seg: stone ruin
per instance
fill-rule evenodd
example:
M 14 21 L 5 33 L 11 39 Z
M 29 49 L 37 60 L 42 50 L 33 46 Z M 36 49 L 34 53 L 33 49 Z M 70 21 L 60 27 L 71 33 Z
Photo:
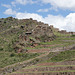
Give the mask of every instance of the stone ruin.
M 35 27 L 30 31 L 28 30 L 21 35 L 20 34 L 20 38 L 19 36 L 20 40 L 24 41 L 28 43 L 29 41 L 29 44 L 32 40 L 34 43 L 37 43 L 44 42 L 40 39 L 41 37 L 44 38 L 46 39 L 44 41 L 48 42 L 46 41 L 51 41 L 51 39 L 55 37 L 54 36 L 52 29 L 51 30 L 50 26 L 44 25 L 38 25 Z M 45 38 L 45 37 L 46 37 L 47 38 Z
M 66 30 L 62 30 L 60 31 L 59 32 L 59 33 L 66 34 L 67 34 L 67 31 Z
M 55 39 L 55 35 L 53 34 L 53 32 L 50 26 L 48 24 L 45 24 L 41 22 L 38 22 L 36 21 L 36 23 L 37 25 L 34 25 L 34 24 L 29 25 L 28 23 L 24 27 L 22 24 L 20 28 L 23 29 L 24 31 L 23 33 L 19 35 L 19 43 L 18 43 L 19 48 L 18 51 L 21 51 L 22 50 L 22 46 L 20 45 L 23 44 L 24 45 L 23 47 L 35 47 L 38 46 L 41 42 L 48 42 L 54 40 Z M 31 21 L 33 21 L 34 22 L 34 20 L 31 19 Z M 21 43 L 21 44 L 20 44 Z
M 37 46 L 42 42 L 47 42 L 51 41 L 55 39 L 55 37 L 54 33 L 57 32 L 63 34 L 75 34 L 75 33 L 71 32 L 67 32 L 66 30 L 61 30 L 61 31 L 57 28 L 53 27 L 53 25 L 48 26 L 50 25 L 46 24 L 42 23 L 44 22 L 37 22 L 37 20 L 33 20 L 32 18 L 28 19 L 19 20 L 19 24 L 21 24 L 20 27 L 21 31 L 22 29 L 23 31 L 19 36 L 19 41 L 18 45 L 20 49 L 19 50 L 19 51 L 23 49 L 24 46 L 24 48 L 27 47 L 32 47 L 32 48 Z M 23 23 L 24 23 L 24 24 L 23 25 Z M 22 44 L 23 44 L 23 45 L 22 46 Z
M 59 28 L 56 28 L 52 26 L 54 25 L 50 25 L 50 26 L 54 33 L 55 32 L 59 32 Z
M 59 30 L 59 28 L 56 28 L 52 26 L 54 25 L 50 25 L 50 26 L 53 31 L 54 32 L 58 32 L 62 34 L 64 34 L 75 35 L 75 32 L 68 32 L 65 30 Z

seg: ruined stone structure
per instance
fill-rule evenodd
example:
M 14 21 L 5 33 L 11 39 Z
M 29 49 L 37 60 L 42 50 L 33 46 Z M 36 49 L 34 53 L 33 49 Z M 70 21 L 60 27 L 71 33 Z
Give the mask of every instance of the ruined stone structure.
M 23 23 L 20 27 L 21 30 L 23 30 L 23 34 L 22 32 L 19 36 L 19 43 L 18 43 L 15 45 L 19 47 L 19 48 L 17 52 L 22 52 L 20 50 L 24 49 L 22 48 L 25 47 L 23 48 L 28 47 L 33 47 L 37 46 L 42 42 L 47 42 L 51 41 L 55 39 L 55 36 L 53 32 L 51 27 L 47 24 L 45 24 L 42 22 L 37 22 L 37 21 L 30 18 L 31 19 L 27 19 L 19 20 L 22 22 L 18 22 L 21 24 L 23 22 L 25 22 L 25 25 L 23 25 Z M 23 44 L 23 45 L 22 46 L 22 44 Z
M 67 34 L 67 31 L 65 30 L 60 30 L 62 31 L 58 31 L 63 34 Z
M 54 33 L 55 32 L 59 32 L 59 28 L 56 28 L 52 26 L 54 25 L 50 25 L 50 26 Z
M 50 29 L 51 28 L 53 32 L 58 32 L 62 34 L 66 34 L 75 35 L 75 32 L 68 32 L 65 30 L 59 30 L 59 28 L 56 28 L 52 26 L 54 25 L 50 25 Z
M 75 32 L 67 32 L 71 35 L 75 35 Z

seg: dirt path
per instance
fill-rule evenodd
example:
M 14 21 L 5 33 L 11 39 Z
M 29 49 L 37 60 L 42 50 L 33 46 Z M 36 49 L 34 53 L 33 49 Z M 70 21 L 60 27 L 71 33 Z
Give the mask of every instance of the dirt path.
M 30 66 L 37 63 L 38 62 L 34 60 L 40 58 L 41 58 L 48 55 L 50 53 L 48 52 L 45 53 L 40 55 L 40 56 L 30 59 L 26 61 L 21 62 L 11 65 L 8 66 L 4 68 L 0 69 L 0 75 L 4 75 L 5 72 L 5 74 L 13 72 L 13 70 L 16 71 L 25 67 Z M 34 61 L 34 62 L 33 63 L 33 61 Z
M 66 46 L 65 49 L 63 50 L 62 46 L 61 48 L 58 48 L 57 49 L 55 48 L 44 53 L 44 54 L 42 54 L 39 56 L 32 59 L 30 59 L 26 61 L 21 62 L 8 66 L 2 69 L 2 71 L 1 71 L 2 73 L 0 73 L 0 75 L 4 75 L 4 72 L 5 74 L 13 72 L 13 69 L 14 71 L 20 70 L 21 69 L 25 67 L 30 66 L 39 62 L 38 61 L 35 61 L 35 59 L 41 59 L 44 58 L 45 59 L 44 57 L 46 57 L 50 52 L 58 52 L 55 55 L 58 54 L 59 51 L 65 51 L 66 50 Z M 72 47 L 75 46 L 75 45 L 69 47 L 67 50 L 69 50 L 69 48 L 72 48 Z M 53 56 L 54 56 L 54 55 Z
M 61 41 L 68 42 L 75 42 L 75 40 L 63 40 Z

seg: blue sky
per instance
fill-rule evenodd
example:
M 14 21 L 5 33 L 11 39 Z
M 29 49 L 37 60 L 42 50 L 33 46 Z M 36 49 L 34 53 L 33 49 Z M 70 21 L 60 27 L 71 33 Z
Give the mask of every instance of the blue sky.
M 44 23 L 48 23 L 50 25 L 55 25 L 53 26 L 61 29 L 64 29 L 68 31 L 75 31 L 75 0 L 10 0 L 4 1 L 6 0 L 0 0 L 0 18 L 5 18 L 10 16 L 20 19 L 32 18 L 36 20 L 44 22 Z

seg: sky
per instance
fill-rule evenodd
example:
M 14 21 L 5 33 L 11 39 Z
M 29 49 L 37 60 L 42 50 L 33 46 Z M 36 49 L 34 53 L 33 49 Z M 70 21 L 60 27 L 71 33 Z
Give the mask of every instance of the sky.
M 75 0 L 0 0 L 0 18 L 6 18 L 11 16 L 15 18 L 22 19 L 33 18 L 35 20 L 40 21 L 46 23 L 50 25 L 52 25 L 57 28 L 59 28 L 61 30 L 74 31 L 75 33 Z

